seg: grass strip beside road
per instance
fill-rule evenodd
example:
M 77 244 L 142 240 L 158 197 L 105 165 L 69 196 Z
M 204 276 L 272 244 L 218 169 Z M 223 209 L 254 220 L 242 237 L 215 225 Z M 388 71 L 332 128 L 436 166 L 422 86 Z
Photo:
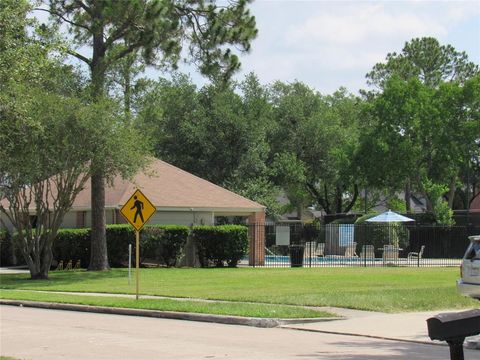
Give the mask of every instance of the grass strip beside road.
M 181 312 L 249 317 L 288 319 L 309 318 L 323 318 L 337 316 L 330 313 L 296 306 L 243 303 L 237 302 L 232 303 L 185 300 L 161 299 L 141 299 L 137 300 L 130 298 L 113 297 L 103 296 L 88 296 L 28 291 L 1 290 L 0 295 L 0 299 L 21 300 L 85 305 L 150 310 L 155 310 Z
M 140 269 L 140 294 L 178 298 L 194 298 L 289 305 L 310 306 L 330 306 L 395 313 L 400 312 L 472 308 L 478 307 L 478 302 L 458 294 L 455 283 L 459 276 L 459 268 L 289 268 L 187 269 L 170 268 Z M 128 285 L 128 269 L 114 269 L 107 272 L 69 271 L 51 271 L 49 280 L 30 280 L 28 274 L 8 275 L 0 275 L 0 288 L 10 289 L 131 294 L 135 293 L 134 280 Z

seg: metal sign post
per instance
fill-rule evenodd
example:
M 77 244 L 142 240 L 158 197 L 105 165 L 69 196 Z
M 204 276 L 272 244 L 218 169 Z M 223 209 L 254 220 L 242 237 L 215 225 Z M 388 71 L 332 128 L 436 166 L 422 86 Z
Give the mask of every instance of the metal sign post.
M 140 252 L 140 231 L 137 230 L 136 233 L 136 300 L 138 300 L 139 296 L 139 274 L 140 270 L 139 266 L 140 258 L 139 254 Z
M 140 251 L 140 231 L 145 224 L 156 211 L 155 207 L 141 191 L 137 189 L 127 202 L 123 206 L 120 211 L 120 212 L 131 225 L 135 228 L 136 240 L 136 298 L 138 301 L 139 295 Z M 130 278 L 130 266 L 129 268 L 129 280 Z
M 130 286 L 131 280 L 131 262 L 132 250 L 132 246 L 130 243 L 128 248 L 129 256 L 129 260 L 128 264 L 129 268 L 128 273 L 128 283 Z

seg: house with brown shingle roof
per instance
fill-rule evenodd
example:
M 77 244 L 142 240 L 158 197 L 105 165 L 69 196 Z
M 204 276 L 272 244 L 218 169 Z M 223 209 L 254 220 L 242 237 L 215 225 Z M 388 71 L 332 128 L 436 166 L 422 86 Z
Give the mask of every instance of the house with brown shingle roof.
M 124 180 L 118 175 L 106 189 L 105 203 L 106 217 L 107 224 L 126 223 L 119 211 L 136 189 L 140 189 L 156 208 L 157 212 L 150 218 L 149 224 L 206 225 L 214 225 L 216 217 L 225 216 L 242 216 L 248 218 L 250 222 L 264 222 L 265 206 L 250 200 L 176 167 L 161 160 L 155 159 L 146 170 L 140 172 L 130 180 Z M 90 227 L 91 215 L 91 185 L 88 181 L 86 187 L 79 193 L 74 202 L 71 210 L 65 217 L 62 227 L 71 228 Z
M 106 224 L 113 224 L 127 223 L 119 211 L 136 189 L 140 189 L 156 208 L 156 212 L 149 220 L 148 224 L 203 225 L 215 225 L 215 217 L 234 216 L 246 217 L 248 224 L 265 224 L 265 206 L 250 200 L 176 167 L 161 160 L 154 159 L 145 170 L 140 172 L 130 180 L 126 180 L 118 176 L 106 187 L 105 200 Z M 82 228 L 91 226 L 91 185 L 88 181 L 86 186 L 77 196 L 70 211 L 65 215 L 62 228 Z M 249 233 L 250 244 L 264 244 L 264 233 L 263 226 L 251 226 Z M 1 218 L 0 227 L 5 226 L 11 230 L 11 226 L 5 218 Z M 261 246 L 255 257 L 261 258 L 265 247 Z
M 149 224 L 203 225 L 214 225 L 216 217 L 225 216 L 242 216 L 248 218 L 250 222 L 264 222 L 265 206 L 250 200 L 176 167 L 161 160 L 154 159 L 145 170 L 140 172 L 130 180 L 125 180 L 118 176 L 106 187 L 105 198 L 106 224 L 117 224 L 126 222 L 119 211 L 136 189 L 140 189 L 156 208 L 157 212 L 150 218 Z M 85 188 L 78 194 L 70 211 L 66 214 L 62 224 L 62 228 L 76 228 L 91 227 L 91 183 L 87 181 Z M 34 207 L 31 214 L 34 215 Z

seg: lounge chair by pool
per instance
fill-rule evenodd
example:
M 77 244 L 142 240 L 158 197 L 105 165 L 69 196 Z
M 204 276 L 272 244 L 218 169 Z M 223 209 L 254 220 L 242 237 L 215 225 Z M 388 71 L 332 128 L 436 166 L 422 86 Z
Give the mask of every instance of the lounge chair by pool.
M 347 244 L 345 251 L 345 257 L 358 257 L 358 255 L 356 253 L 356 248 L 357 244 L 358 243 L 355 242 Z
M 425 247 L 425 245 L 422 245 L 419 252 L 409 252 L 407 256 L 408 259 L 420 259 L 422 258 Z
M 362 249 L 360 256 L 363 259 L 375 259 L 374 246 L 372 245 L 364 245 L 363 244 Z

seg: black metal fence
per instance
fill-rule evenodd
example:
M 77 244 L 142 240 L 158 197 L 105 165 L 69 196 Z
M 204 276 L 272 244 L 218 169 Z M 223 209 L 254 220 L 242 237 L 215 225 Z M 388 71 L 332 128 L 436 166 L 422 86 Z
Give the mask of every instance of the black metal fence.
M 376 266 L 433 267 L 459 266 L 469 241 L 467 236 L 480 234 L 480 226 L 455 226 L 449 227 L 439 226 L 411 225 L 397 223 L 373 224 L 325 224 L 276 223 L 274 224 L 250 224 L 250 234 L 258 234 L 251 237 L 249 255 L 250 265 L 268 267 L 342 267 L 355 266 L 372 267 Z

